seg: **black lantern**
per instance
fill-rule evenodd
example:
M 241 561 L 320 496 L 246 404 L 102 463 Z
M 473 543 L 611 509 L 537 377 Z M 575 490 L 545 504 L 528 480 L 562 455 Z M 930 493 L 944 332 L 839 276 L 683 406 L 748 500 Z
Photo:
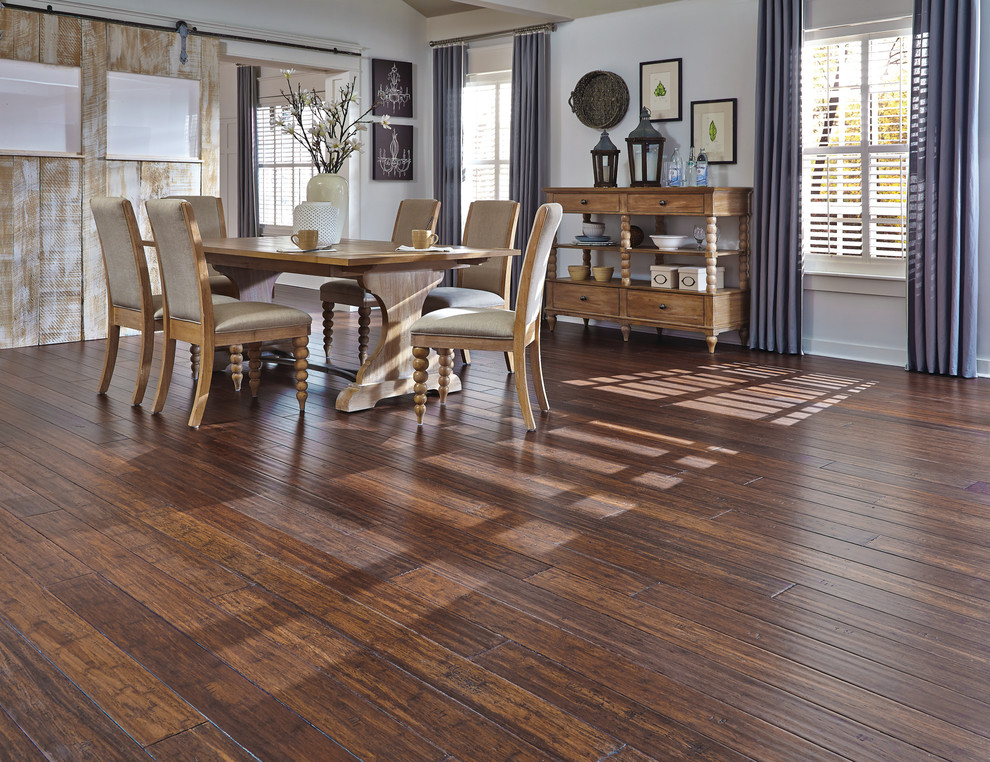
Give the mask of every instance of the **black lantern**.
M 594 173 L 594 187 L 617 187 L 618 158 L 620 154 L 619 150 L 611 141 L 607 131 L 603 131 L 599 143 L 591 151 Z
M 662 182 L 662 158 L 665 139 L 653 126 L 649 118 L 650 114 L 649 109 L 644 107 L 641 111 L 641 120 L 639 124 L 626 138 L 630 168 L 631 186 L 660 186 Z

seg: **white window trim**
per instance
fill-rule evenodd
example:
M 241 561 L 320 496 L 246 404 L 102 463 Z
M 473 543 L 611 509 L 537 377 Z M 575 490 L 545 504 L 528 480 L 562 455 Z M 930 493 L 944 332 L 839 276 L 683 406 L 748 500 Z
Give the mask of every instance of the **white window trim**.
M 496 135 L 495 154 L 491 160 L 469 162 L 463 161 L 463 170 L 465 179 L 469 167 L 483 167 L 490 166 L 494 168 L 496 200 L 501 200 L 498 194 L 500 171 L 502 165 L 509 166 L 509 145 L 504 146 L 497 140 L 501 127 L 501 111 L 497 103 L 494 111 L 495 119 L 494 134 Z M 511 70 L 499 70 L 468 75 L 465 89 L 474 84 L 479 84 L 493 83 L 503 85 L 508 83 L 511 88 Z M 462 204 L 462 227 L 466 219 L 469 204 Z M 506 97 L 503 89 L 499 87 L 499 98 Z M 469 118 L 468 113 L 464 116 Z
M 811 276 L 818 275 L 891 280 L 906 280 L 906 259 L 894 259 L 878 257 L 860 257 L 812 255 L 805 255 L 803 259 L 804 274 Z M 896 35 L 911 37 L 910 19 L 898 18 L 847 27 L 840 29 L 856 29 L 856 33 L 842 35 L 837 28 L 806 30 L 804 44 L 839 43 L 854 40 L 868 40 Z M 826 147 L 813 150 L 802 148 L 802 167 L 807 154 L 860 154 L 865 178 L 868 183 L 868 154 L 887 151 L 902 152 L 899 146 L 872 146 L 866 141 L 857 146 L 842 146 Z M 868 193 L 864 192 L 864 216 L 868 215 L 869 207 Z M 868 102 L 868 84 L 865 80 L 862 87 L 867 93 L 863 99 L 864 103 Z M 868 135 L 868 127 L 864 126 L 863 135 Z M 863 67 L 868 65 L 865 55 Z

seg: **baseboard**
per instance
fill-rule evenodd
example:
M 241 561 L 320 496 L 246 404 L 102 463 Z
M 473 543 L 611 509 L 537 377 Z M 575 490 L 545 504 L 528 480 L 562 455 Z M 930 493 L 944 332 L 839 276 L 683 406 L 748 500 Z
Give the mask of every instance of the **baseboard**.
M 904 367 L 907 362 L 907 349 L 898 349 L 887 347 L 851 344 L 847 342 L 835 342 L 818 339 L 804 339 L 803 344 L 804 353 L 806 354 L 894 366 Z

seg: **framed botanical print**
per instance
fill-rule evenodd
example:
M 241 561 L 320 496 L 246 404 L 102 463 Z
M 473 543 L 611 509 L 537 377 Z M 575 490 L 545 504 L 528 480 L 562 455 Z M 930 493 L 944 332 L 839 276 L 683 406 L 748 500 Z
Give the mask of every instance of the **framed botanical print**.
M 700 151 L 704 146 L 709 164 L 736 164 L 737 98 L 730 99 L 696 101 L 692 102 L 691 128 L 692 144 Z
M 379 59 L 372 59 L 372 86 L 375 103 L 373 114 L 377 116 L 413 117 L 412 79 L 412 63 Z
M 640 63 L 640 84 L 641 100 L 640 107 L 649 109 L 651 121 L 676 121 L 682 119 L 682 58 L 678 58 Z
M 413 180 L 413 126 L 392 124 L 389 129 L 380 124 L 373 124 L 373 145 L 374 161 L 372 177 L 375 180 Z

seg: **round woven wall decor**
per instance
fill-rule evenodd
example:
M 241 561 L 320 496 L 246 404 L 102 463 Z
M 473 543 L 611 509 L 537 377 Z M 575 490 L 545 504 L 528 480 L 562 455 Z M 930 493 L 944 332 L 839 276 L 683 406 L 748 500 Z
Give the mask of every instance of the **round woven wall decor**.
M 578 82 L 569 99 L 570 106 L 582 124 L 597 130 L 607 130 L 617 125 L 626 114 L 629 103 L 629 92 L 625 82 L 620 76 L 612 72 L 597 70 L 585 74 Z

